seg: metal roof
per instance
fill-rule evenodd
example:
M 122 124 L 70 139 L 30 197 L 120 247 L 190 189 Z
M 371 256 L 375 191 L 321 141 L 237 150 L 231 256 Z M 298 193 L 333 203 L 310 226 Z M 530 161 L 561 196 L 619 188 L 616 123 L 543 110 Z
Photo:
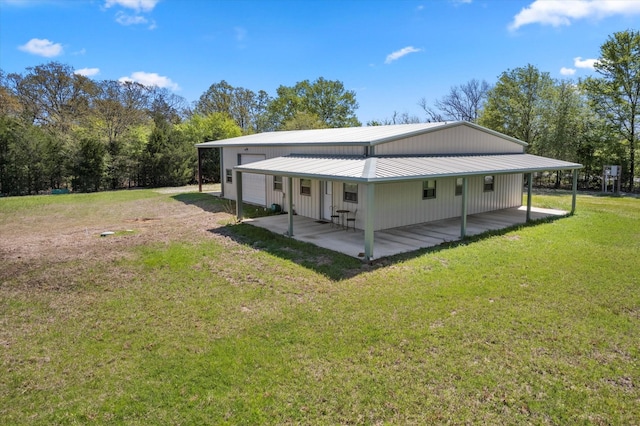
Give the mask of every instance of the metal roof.
M 528 154 L 498 154 L 494 155 L 421 156 L 400 156 L 382 157 L 294 155 L 274 158 L 238 166 L 233 169 L 243 172 L 329 180 L 339 180 L 357 182 L 383 182 L 461 176 L 513 173 L 523 173 L 552 170 L 582 169 L 580 164 Z
M 196 144 L 198 148 L 228 147 L 237 146 L 263 146 L 284 145 L 288 146 L 305 145 L 357 145 L 370 146 L 457 126 L 467 126 L 493 135 L 521 145 L 526 146 L 526 143 L 514 138 L 469 122 L 440 122 L 436 123 L 426 123 L 376 126 L 302 130 L 267 132 Z

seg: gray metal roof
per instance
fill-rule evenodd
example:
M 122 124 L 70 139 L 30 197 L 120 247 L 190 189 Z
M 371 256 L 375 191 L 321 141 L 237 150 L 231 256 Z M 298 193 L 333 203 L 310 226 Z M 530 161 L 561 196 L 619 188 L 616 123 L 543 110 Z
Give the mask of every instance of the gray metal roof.
M 357 182 L 383 182 L 461 176 L 513 173 L 522 173 L 552 170 L 580 169 L 583 165 L 529 154 L 503 154 L 497 155 L 424 156 L 384 157 L 336 156 L 293 155 L 269 159 L 235 167 L 236 170 L 243 172 L 329 180 L 337 180 Z
M 240 146 L 263 146 L 284 145 L 288 146 L 305 145 L 362 145 L 366 146 L 379 144 L 430 132 L 463 125 L 497 136 L 518 144 L 527 146 L 527 144 L 519 140 L 472 123 L 464 122 L 440 122 L 438 123 L 425 123 L 378 126 L 320 129 L 267 132 L 196 144 L 197 148 L 204 148 Z

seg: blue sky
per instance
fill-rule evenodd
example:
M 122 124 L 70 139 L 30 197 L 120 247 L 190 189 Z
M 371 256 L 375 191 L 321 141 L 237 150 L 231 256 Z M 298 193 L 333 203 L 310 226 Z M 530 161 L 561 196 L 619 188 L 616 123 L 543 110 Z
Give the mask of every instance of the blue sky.
M 356 113 L 364 125 L 368 120 L 390 118 L 394 112 L 425 117 L 417 103 L 423 98 L 430 104 L 448 93 L 450 88 L 476 78 L 493 84 L 503 71 L 531 64 L 555 78 L 577 79 L 593 74 L 593 61 L 598 57 L 601 44 L 616 31 L 640 29 L 640 1 L 632 0 L 522 0 L 260 0 L 0 0 L 0 67 L 3 71 L 24 73 L 27 67 L 58 60 L 95 80 L 129 79 L 168 88 L 193 103 L 214 83 L 225 80 L 231 85 L 274 94 L 279 85 L 293 86 L 298 81 L 322 78 L 342 81 L 347 89 L 355 91 L 359 107 Z

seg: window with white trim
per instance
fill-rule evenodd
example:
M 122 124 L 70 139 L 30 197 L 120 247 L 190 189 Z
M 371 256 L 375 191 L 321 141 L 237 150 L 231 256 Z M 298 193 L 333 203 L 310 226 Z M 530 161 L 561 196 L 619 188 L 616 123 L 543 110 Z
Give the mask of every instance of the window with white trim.
M 273 178 L 273 190 L 276 191 L 282 191 L 283 189 L 283 177 L 278 175 L 274 175 Z
M 344 183 L 343 186 L 343 200 L 346 202 L 357 203 L 358 201 L 358 184 L 350 183 Z
M 427 180 L 423 181 L 423 199 L 431 199 L 436 198 L 436 180 Z
M 300 194 L 310 196 L 311 194 L 311 180 L 309 179 L 300 179 Z
M 462 195 L 463 191 L 463 178 L 456 178 L 455 193 L 456 196 Z
M 494 187 L 495 177 L 492 175 L 487 175 L 489 176 L 484 176 L 484 192 L 490 192 L 494 191 Z

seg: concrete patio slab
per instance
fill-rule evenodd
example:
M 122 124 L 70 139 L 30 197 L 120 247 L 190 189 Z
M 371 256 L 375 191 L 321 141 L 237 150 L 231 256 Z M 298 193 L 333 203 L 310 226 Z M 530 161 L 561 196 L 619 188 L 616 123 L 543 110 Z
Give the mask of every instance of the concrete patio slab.
M 461 218 L 452 218 L 374 232 L 374 247 L 373 254 L 375 259 L 435 246 L 460 239 Z M 293 219 L 293 238 L 357 258 L 364 258 L 364 230 L 346 229 L 328 222 L 295 215 Z M 526 206 L 476 214 L 467 216 L 467 236 L 473 236 L 487 231 L 502 229 L 526 222 Z M 245 223 L 264 228 L 278 234 L 286 234 L 288 230 L 288 215 L 284 214 L 251 219 L 244 219 Z M 531 220 L 537 220 L 549 217 L 568 215 L 567 211 L 531 207 Z

